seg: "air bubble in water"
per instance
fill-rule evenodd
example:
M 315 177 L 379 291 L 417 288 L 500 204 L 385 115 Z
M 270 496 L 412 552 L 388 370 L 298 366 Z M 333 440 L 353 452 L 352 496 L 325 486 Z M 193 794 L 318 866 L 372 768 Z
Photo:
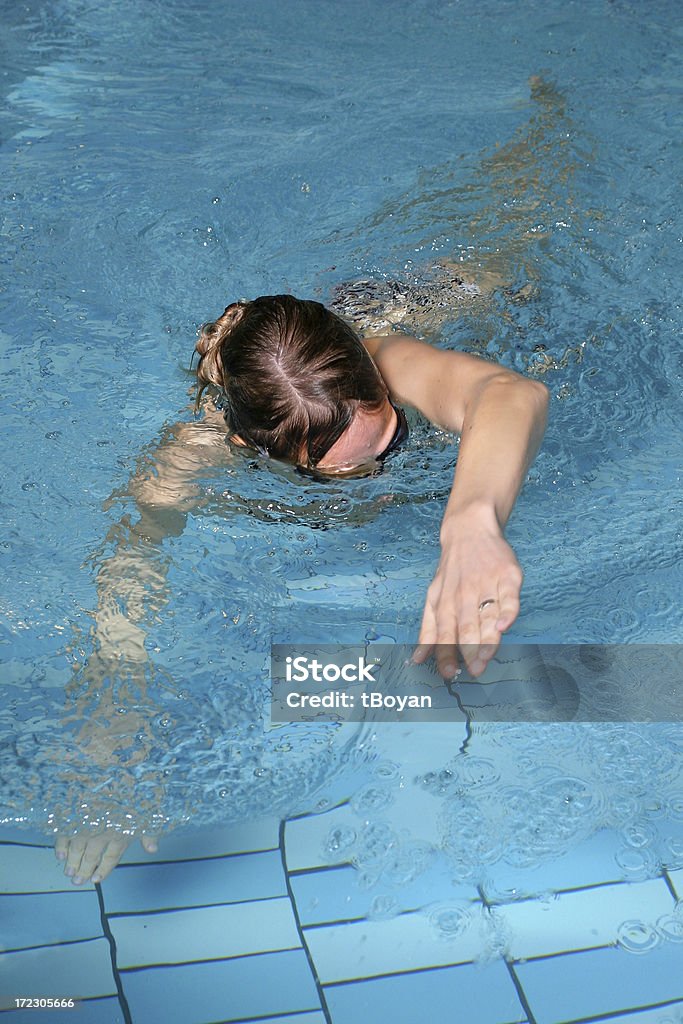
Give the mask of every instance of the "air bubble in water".
M 683 867 L 683 837 L 668 837 L 664 845 L 664 850 L 663 859 L 668 868 L 678 868 Z
M 663 801 L 655 796 L 645 798 L 642 802 L 642 810 L 648 819 L 656 819 L 664 817 L 666 813 L 666 807 Z
M 626 951 L 637 954 L 647 953 L 656 948 L 660 943 L 661 939 L 656 929 L 646 922 L 635 920 L 624 921 L 619 927 L 617 934 L 617 944 Z
M 477 788 L 484 788 L 492 785 L 500 779 L 500 772 L 492 762 L 484 758 L 472 757 L 468 757 L 463 763 L 460 770 L 461 780 L 467 785 L 468 789 Z
M 443 937 L 452 938 L 462 933 L 470 923 L 469 907 L 454 905 L 442 905 L 430 911 L 429 918 L 430 923 Z
M 389 860 L 384 870 L 383 877 L 395 885 L 405 885 L 413 880 L 426 869 L 433 852 L 427 843 L 414 842 L 397 849 L 394 855 Z
M 434 795 L 437 796 L 447 794 L 457 780 L 455 775 L 449 769 L 445 769 L 439 772 L 428 772 L 421 778 L 420 783 L 423 788 Z
M 379 878 L 379 871 L 364 869 L 357 876 L 357 884 L 360 890 L 368 890 L 373 888 L 377 885 Z
M 375 896 L 372 901 L 367 915 L 369 919 L 380 920 L 385 920 L 396 916 L 400 911 L 400 907 L 395 897 L 387 894 Z
M 380 866 L 385 863 L 387 859 L 397 848 L 399 844 L 396 835 L 389 825 L 379 822 L 366 826 L 359 837 L 355 860 L 359 867 L 363 868 Z
M 325 842 L 325 852 L 329 854 L 335 854 L 349 849 L 355 842 L 357 837 L 355 829 L 348 827 L 337 827 L 330 832 Z
M 355 793 L 350 802 L 351 809 L 357 814 L 362 815 L 382 809 L 393 803 L 394 795 L 388 787 L 369 785 Z
M 668 812 L 670 817 L 676 820 L 683 820 L 683 795 L 679 796 L 678 795 L 670 798 L 668 805 Z
M 627 825 L 622 831 L 623 837 L 628 845 L 637 848 L 642 848 L 646 847 L 652 843 L 656 836 L 654 829 L 648 823 L 638 822 L 634 822 Z
M 610 822 L 617 826 L 626 824 L 635 817 L 640 811 L 640 803 L 633 797 L 616 797 L 610 802 L 609 811 Z
M 652 876 L 657 871 L 657 863 L 651 851 L 645 848 L 624 847 L 618 851 L 615 857 L 616 863 L 625 873 L 631 877 L 643 878 Z
M 675 912 L 673 914 L 661 916 L 657 921 L 657 929 L 659 933 L 664 940 L 670 941 L 678 943 L 683 942 L 683 913 L 680 914 Z

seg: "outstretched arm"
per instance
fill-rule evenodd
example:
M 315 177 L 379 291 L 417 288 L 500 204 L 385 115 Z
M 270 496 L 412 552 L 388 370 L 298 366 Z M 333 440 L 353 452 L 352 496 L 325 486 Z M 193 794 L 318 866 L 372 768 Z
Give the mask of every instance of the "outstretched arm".
M 365 341 L 394 398 L 414 406 L 435 424 L 462 435 L 452 492 L 448 500 L 440 532 L 441 556 L 435 577 L 428 590 L 415 661 L 423 662 L 436 646 L 437 664 L 443 677 L 452 678 L 458 670 L 458 648 L 471 674 L 479 676 L 495 653 L 502 633 L 511 626 L 518 614 L 523 573 L 503 531 L 531 463 L 541 443 L 547 419 L 548 389 L 542 384 L 469 354 L 438 350 L 407 336 L 395 335 Z
M 198 482 L 206 468 L 227 463 L 231 456 L 224 442 L 226 429 L 221 416 L 209 407 L 203 420 L 166 427 L 159 442 L 142 457 L 128 485 L 112 497 L 134 498 L 138 515 L 123 516 L 111 529 L 105 543 L 109 553 L 91 555 L 97 589 L 97 602 L 88 653 L 80 656 L 72 685 L 67 692 L 65 719 L 75 733 L 75 743 L 59 769 L 60 782 L 66 782 L 90 816 L 106 821 L 110 802 L 153 820 L 158 806 L 146 799 L 140 808 L 134 767 L 147 757 L 150 744 L 150 721 L 158 710 L 146 687 L 152 669 L 145 646 L 148 626 L 167 602 L 168 555 L 164 550 L 162 540 L 183 530 L 187 512 L 202 500 Z M 58 859 L 64 861 L 65 872 L 77 885 L 89 880 L 100 882 L 113 870 L 133 838 L 129 829 L 126 834 L 103 825 L 94 835 L 89 828 L 76 835 L 58 836 L 55 850 Z M 150 853 L 157 847 L 154 836 L 141 833 L 142 846 Z M 123 699 L 131 703 L 124 717 L 116 712 Z M 164 787 L 160 778 L 156 798 L 160 803 Z M 128 752 L 133 734 L 136 740 L 132 754 Z M 146 775 L 149 790 L 151 767 Z
M 98 598 L 93 639 L 101 657 L 129 661 L 145 661 L 146 622 L 157 613 L 166 602 L 166 578 L 168 567 L 161 545 L 166 537 L 177 535 L 184 529 L 187 512 L 197 507 L 202 498 L 198 483 L 201 476 L 213 467 L 228 464 L 232 455 L 225 443 L 226 427 L 221 415 L 209 403 L 201 420 L 166 427 L 159 441 L 142 456 L 127 486 L 113 494 L 108 504 L 117 498 L 134 498 L 138 515 L 136 519 L 126 515 L 111 528 L 105 542 L 113 548 L 112 553 L 103 559 L 92 555 L 91 562 L 95 565 Z

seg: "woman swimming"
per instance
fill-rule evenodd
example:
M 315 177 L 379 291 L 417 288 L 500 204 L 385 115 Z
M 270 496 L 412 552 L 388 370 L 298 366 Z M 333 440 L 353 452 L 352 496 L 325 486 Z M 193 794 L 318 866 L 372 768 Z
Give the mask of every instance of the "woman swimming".
M 508 248 L 502 249 L 495 241 L 464 268 L 473 268 L 472 280 L 465 280 L 462 265 L 445 262 L 405 281 L 367 279 L 336 286 L 330 307 L 282 295 L 230 304 L 220 318 L 204 328 L 197 343 L 199 388 L 211 386 L 218 401 L 204 399 L 201 419 L 166 426 L 121 495 L 135 499 L 139 518 L 125 517 L 109 531 L 107 555 L 95 559 L 98 596 L 91 653 L 79 655 L 73 687 L 67 692 L 67 710 L 79 729 L 75 744 L 81 761 L 64 767 L 79 802 L 86 797 L 91 828 L 67 822 L 55 852 L 74 882 L 101 881 L 112 871 L 135 834 L 149 852 L 155 848 L 154 834 L 173 824 L 154 814 L 164 798 L 164 779 L 142 801 L 136 787 L 136 768 L 152 744 L 150 720 L 156 710 L 145 689 L 151 667 L 147 633 L 149 617 L 157 615 L 168 599 L 166 538 L 182 533 L 188 511 L 204 501 L 198 482 L 211 468 L 228 468 L 235 458 L 225 437 L 296 465 L 303 473 L 328 478 L 376 472 L 406 434 L 401 405 L 413 406 L 432 422 L 462 436 L 456 470 L 440 530 L 441 556 L 426 598 L 414 660 L 425 661 L 434 650 L 441 675 L 452 679 L 462 659 L 473 674 L 480 674 L 518 613 L 522 571 L 503 534 L 506 522 L 543 435 L 549 394 L 545 386 L 476 356 L 434 348 L 403 330 L 429 335 L 455 313 L 481 311 L 498 329 L 498 307 L 487 307 L 491 291 L 517 284 L 510 301 L 524 300 L 540 278 L 534 254 L 539 243 L 539 210 L 556 207 L 553 185 L 571 180 L 571 163 L 563 149 L 567 135 L 563 98 L 547 82 L 531 79 L 534 110 L 527 127 L 482 163 L 480 183 L 491 191 L 491 202 L 466 223 L 468 191 L 455 184 L 447 193 L 449 219 L 476 240 L 504 225 Z M 556 152 L 556 174 L 539 173 L 537 153 Z M 127 806 L 140 813 L 123 832 L 116 815 Z M 118 712 L 123 693 L 134 695 L 122 725 Z M 127 750 L 133 733 L 141 737 L 138 751 Z M 90 785 L 90 771 L 109 783 Z M 410 192 L 403 205 L 424 201 Z M 394 217 L 396 201 L 385 214 Z
M 184 518 L 180 511 L 190 499 L 200 463 L 226 460 L 225 438 L 324 479 L 374 473 L 408 433 L 402 404 L 413 406 L 434 424 L 462 435 L 456 471 L 440 530 L 441 558 L 428 590 L 414 660 L 423 663 L 433 651 L 441 676 L 452 680 L 462 660 L 472 675 L 480 675 L 518 613 L 523 571 L 502 533 L 545 428 L 549 392 L 544 385 L 473 355 L 439 349 L 400 332 L 362 339 L 344 320 L 317 302 L 279 295 L 232 303 L 216 321 L 204 326 L 197 343 L 199 399 L 206 388 L 213 388 L 220 405 L 205 401 L 203 418 L 175 427 L 155 451 L 152 471 L 137 473 L 131 487 L 142 517 L 99 573 L 96 624 L 97 648 L 84 670 L 97 696 L 97 713 L 85 715 L 79 743 L 92 767 L 113 765 L 134 777 L 134 762 L 128 770 L 105 709 L 116 704 L 102 680 L 132 670 L 142 690 L 146 660 L 143 606 L 163 591 L 164 569 L 153 566 L 162 536 L 181 531 Z M 59 836 L 55 852 L 77 884 L 87 880 L 101 881 L 116 866 L 131 837 L 106 829 L 100 835 Z M 149 731 L 145 716 L 132 709 L 127 712 L 127 731 Z M 141 834 L 144 849 L 156 849 L 154 836 Z M 135 806 L 135 785 L 131 780 L 129 801 Z M 87 790 L 87 777 L 74 784 L 81 791 Z
M 204 326 L 197 344 L 199 395 L 210 385 L 220 394 L 230 440 L 319 475 L 340 476 L 373 472 L 399 442 L 405 429 L 400 402 L 414 407 L 433 423 L 462 436 L 457 469 L 440 530 L 441 558 L 433 581 L 428 590 L 415 660 L 422 663 L 433 650 L 441 676 L 451 678 L 458 672 L 459 655 L 472 675 L 479 676 L 498 647 L 501 635 L 517 618 L 523 573 L 502 532 L 545 429 L 549 393 L 544 385 L 470 354 L 440 350 L 405 334 L 393 333 L 362 339 L 346 322 L 319 303 L 278 294 L 230 304 L 216 321 Z

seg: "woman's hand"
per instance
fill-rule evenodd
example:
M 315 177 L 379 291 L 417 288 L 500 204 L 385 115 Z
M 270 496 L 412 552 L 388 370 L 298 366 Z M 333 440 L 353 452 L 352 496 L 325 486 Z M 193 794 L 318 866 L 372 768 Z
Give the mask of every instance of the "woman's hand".
M 56 841 L 55 852 L 58 861 L 65 862 L 64 874 L 71 879 L 76 886 L 89 881 L 96 884 L 104 880 L 117 865 L 128 847 L 133 840 L 133 836 L 126 836 L 116 832 L 106 832 L 98 835 L 59 836 Z M 141 835 L 141 842 L 144 850 L 148 853 L 154 853 L 158 849 L 156 838 L 150 835 Z
M 442 530 L 442 554 L 436 574 L 428 590 L 419 639 L 413 658 L 416 663 L 423 663 L 434 651 L 440 675 L 451 680 L 459 671 L 459 653 L 472 676 L 480 675 L 497 650 L 502 633 L 515 621 L 519 611 L 519 598 L 523 577 L 523 573 L 494 516 L 481 509 L 474 509 L 445 520 Z

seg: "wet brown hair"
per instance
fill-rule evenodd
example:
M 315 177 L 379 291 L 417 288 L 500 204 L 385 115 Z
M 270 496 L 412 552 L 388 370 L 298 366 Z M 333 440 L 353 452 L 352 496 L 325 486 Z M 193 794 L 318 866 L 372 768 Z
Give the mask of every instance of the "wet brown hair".
M 346 323 L 318 302 L 298 299 L 291 295 L 274 295 L 231 304 L 216 321 L 203 325 L 196 347 L 200 357 L 197 373 L 199 388 L 197 402 L 208 385 L 215 385 L 225 398 L 228 427 L 247 444 L 273 457 L 313 468 L 328 452 L 350 423 L 358 408 L 376 412 L 387 396 L 387 387 L 360 339 Z

